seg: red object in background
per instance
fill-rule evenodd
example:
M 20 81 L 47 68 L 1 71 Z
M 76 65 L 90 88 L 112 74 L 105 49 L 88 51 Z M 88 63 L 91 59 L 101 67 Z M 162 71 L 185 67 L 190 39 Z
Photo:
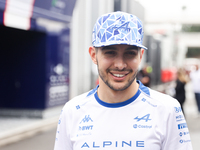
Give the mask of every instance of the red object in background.
M 99 83 L 99 78 L 97 79 L 95 85 L 96 83 L 96 87 Z
M 164 82 L 168 82 L 172 81 L 176 79 L 176 74 L 177 70 L 174 68 L 169 68 L 171 69 L 167 69 L 161 70 L 161 81 Z

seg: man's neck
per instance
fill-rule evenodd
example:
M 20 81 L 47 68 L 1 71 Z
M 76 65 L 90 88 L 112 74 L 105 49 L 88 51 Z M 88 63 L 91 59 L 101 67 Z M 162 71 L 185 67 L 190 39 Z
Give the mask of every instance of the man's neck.
M 113 90 L 109 87 L 103 82 L 101 82 L 99 83 L 99 87 L 97 91 L 98 97 L 103 101 L 109 103 L 117 103 L 125 101 L 129 99 L 134 96 L 137 92 L 138 91 L 139 85 L 136 81 L 136 79 L 128 88 L 122 91 L 117 91 Z

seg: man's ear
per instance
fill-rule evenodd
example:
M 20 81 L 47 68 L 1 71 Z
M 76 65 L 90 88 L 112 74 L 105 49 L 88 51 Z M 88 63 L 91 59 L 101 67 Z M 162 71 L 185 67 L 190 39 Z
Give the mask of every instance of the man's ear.
M 94 47 L 92 46 L 90 46 L 89 49 L 89 53 L 92 60 L 94 64 L 97 64 L 96 55 L 96 51 Z

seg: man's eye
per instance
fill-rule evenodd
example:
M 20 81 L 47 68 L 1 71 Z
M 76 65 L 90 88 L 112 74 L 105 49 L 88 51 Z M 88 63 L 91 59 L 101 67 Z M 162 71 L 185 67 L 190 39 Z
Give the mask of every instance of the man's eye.
M 114 51 L 108 51 L 106 52 L 105 53 L 105 54 L 112 55 L 116 54 L 115 53 Z
M 137 53 L 133 51 L 128 52 L 125 54 L 129 55 L 135 55 L 133 56 L 137 55 Z

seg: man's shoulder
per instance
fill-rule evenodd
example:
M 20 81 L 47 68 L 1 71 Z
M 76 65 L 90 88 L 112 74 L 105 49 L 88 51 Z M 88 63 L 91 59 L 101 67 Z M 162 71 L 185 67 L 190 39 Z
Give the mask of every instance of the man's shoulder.
M 169 95 L 168 95 L 164 93 L 162 93 L 152 89 L 148 89 L 150 90 L 150 93 L 149 98 L 161 105 L 173 107 L 179 106 L 179 102 L 174 98 Z
M 64 107 L 67 108 L 76 108 L 77 110 L 78 106 L 82 105 L 87 102 L 91 100 L 93 100 L 91 99 L 95 96 L 92 97 L 93 94 L 94 96 L 95 90 L 91 90 L 89 91 L 76 96 L 68 101 L 65 105 Z

